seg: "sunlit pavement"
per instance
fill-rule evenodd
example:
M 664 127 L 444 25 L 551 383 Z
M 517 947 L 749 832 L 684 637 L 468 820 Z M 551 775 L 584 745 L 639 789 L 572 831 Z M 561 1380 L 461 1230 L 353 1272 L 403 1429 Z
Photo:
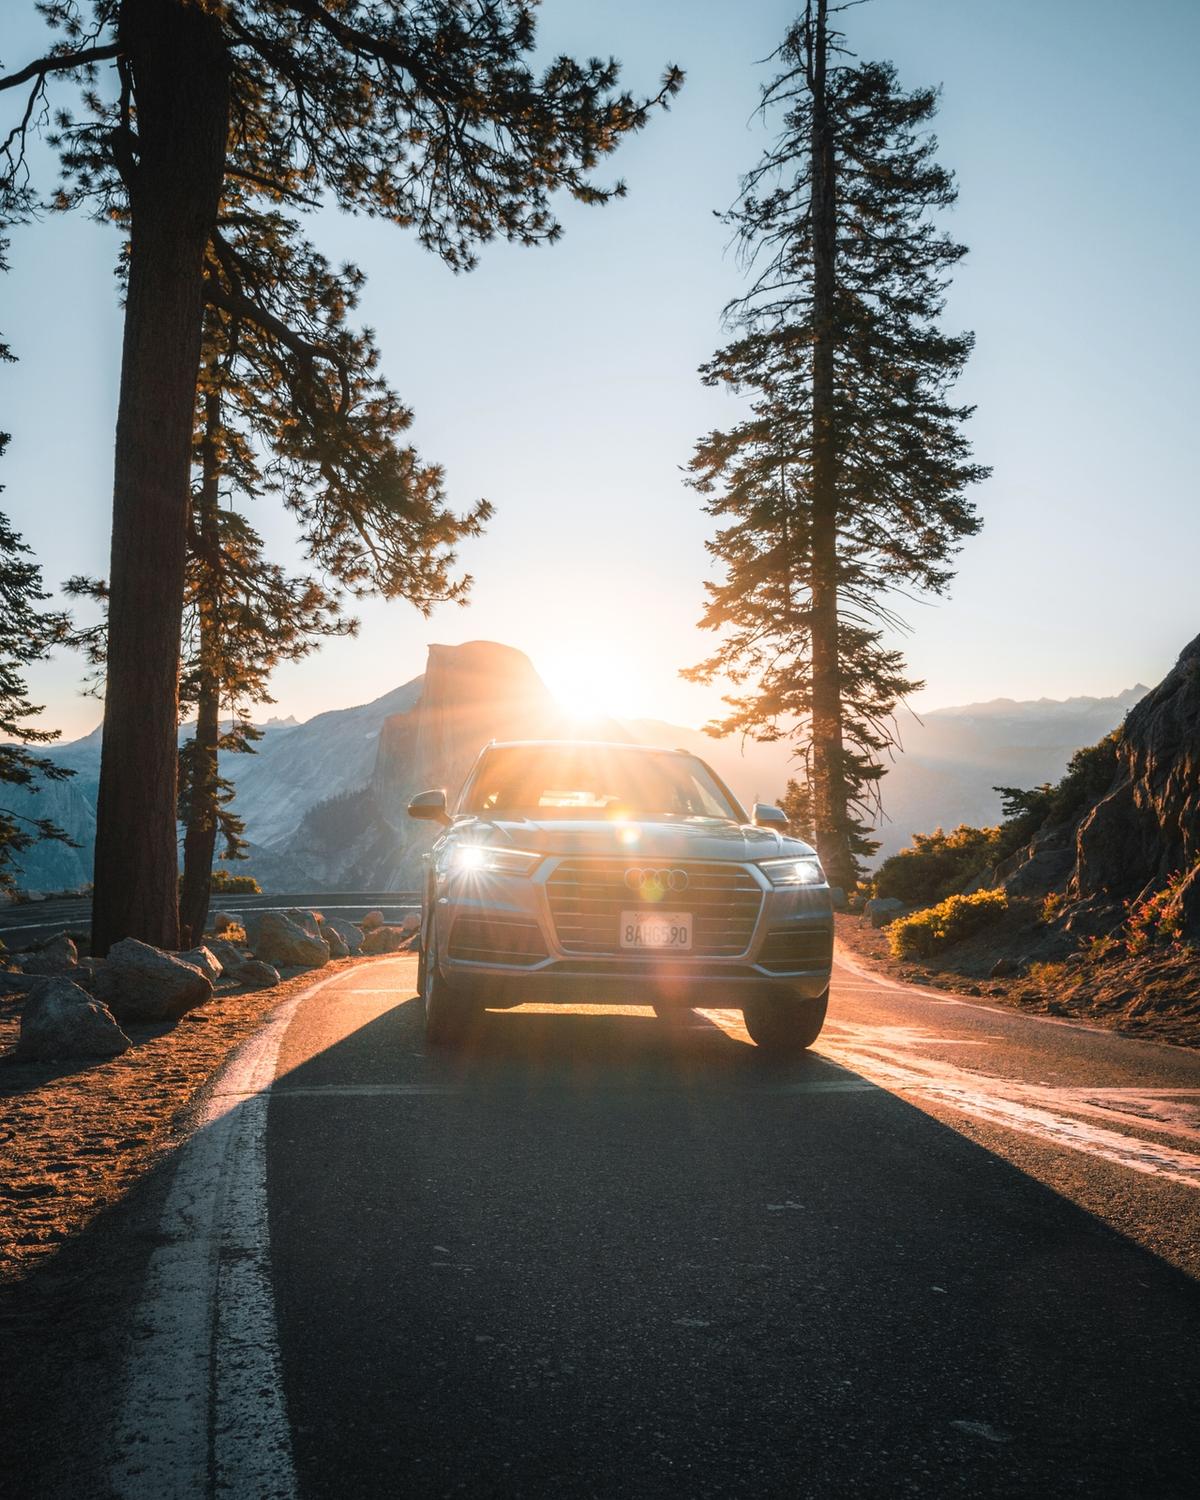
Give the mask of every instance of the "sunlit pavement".
M 303 1495 L 1195 1495 L 1200 1296 L 1193 1274 L 1200 1259 L 1200 1057 L 897 987 L 839 968 L 828 1030 L 812 1057 L 774 1068 L 747 1042 L 735 1012 L 703 1012 L 674 1027 L 639 1009 L 492 1012 L 465 1057 L 425 1056 L 407 959 L 361 967 L 300 1005 L 283 1038 L 265 1132 L 270 1264 L 296 1491 Z

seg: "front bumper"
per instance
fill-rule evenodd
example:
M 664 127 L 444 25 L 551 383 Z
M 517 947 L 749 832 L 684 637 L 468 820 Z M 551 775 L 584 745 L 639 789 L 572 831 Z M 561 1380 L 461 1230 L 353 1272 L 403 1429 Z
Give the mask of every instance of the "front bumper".
M 755 865 L 729 866 L 743 878 L 748 875 L 760 897 L 756 915 L 745 917 L 746 943 L 739 952 L 644 955 L 618 951 L 582 953 L 561 941 L 549 893 L 559 860 L 549 856 L 531 877 L 480 874 L 440 876 L 433 898 L 438 967 L 452 987 L 483 1004 L 501 1007 L 527 1002 L 575 1004 L 677 1003 L 695 1005 L 739 1005 L 766 994 L 815 999 L 827 990 L 832 962 L 833 918 L 828 887 L 775 888 Z M 686 909 L 686 896 L 674 903 Z

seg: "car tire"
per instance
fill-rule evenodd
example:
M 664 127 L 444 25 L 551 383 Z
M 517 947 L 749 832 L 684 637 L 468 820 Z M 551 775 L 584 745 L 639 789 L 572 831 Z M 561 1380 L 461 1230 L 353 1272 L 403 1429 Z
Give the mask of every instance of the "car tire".
M 773 996 L 752 1000 L 743 1006 L 743 1017 L 746 1030 L 759 1048 L 772 1055 L 782 1057 L 798 1055 L 814 1043 L 822 1030 L 827 1011 L 828 994 L 827 990 L 815 999 L 795 999 Z
M 420 990 L 424 1021 L 424 1039 L 429 1046 L 453 1049 L 464 1045 L 477 1025 L 483 1009 L 478 1004 L 454 990 L 441 973 L 438 966 L 435 929 L 431 921 L 419 964 Z

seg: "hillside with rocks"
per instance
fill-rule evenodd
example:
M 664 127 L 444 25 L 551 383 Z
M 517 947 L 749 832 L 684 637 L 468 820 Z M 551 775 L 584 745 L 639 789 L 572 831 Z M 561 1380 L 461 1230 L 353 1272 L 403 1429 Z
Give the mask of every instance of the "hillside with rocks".
M 1000 828 L 965 828 L 925 835 L 881 867 L 863 925 L 887 929 L 891 959 L 921 965 L 921 978 L 958 987 L 966 980 L 1000 982 L 999 992 L 1058 1013 L 1084 1016 L 1193 1045 L 1200 1044 L 1200 642 L 1199 636 L 1184 649 L 1171 672 L 1133 706 L 1119 729 L 1074 756 L 1069 774 L 1053 788 L 1028 798 Z M 847 940 L 880 956 L 883 943 L 848 929 Z

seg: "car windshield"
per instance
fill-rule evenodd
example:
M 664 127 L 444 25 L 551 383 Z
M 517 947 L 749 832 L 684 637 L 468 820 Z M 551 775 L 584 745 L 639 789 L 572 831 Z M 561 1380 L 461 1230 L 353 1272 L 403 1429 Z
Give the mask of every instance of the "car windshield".
M 602 746 L 502 746 L 491 749 L 481 759 L 463 792 L 458 811 L 475 815 L 504 814 L 538 817 L 629 819 L 660 818 L 700 818 L 744 822 L 745 815 L 700 759 L 687 755 Z

